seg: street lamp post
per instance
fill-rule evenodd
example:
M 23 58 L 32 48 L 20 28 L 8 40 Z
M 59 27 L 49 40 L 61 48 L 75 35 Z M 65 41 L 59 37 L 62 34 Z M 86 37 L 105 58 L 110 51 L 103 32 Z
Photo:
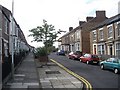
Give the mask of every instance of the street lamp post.
M 2 89 L 2 6 L 0 4 L 0 90 Z
M 2 61 L 2 6 L 0 6 L 0 61 Z
M 11 51 L 12 49 L 12 71 L 11 74 L 12 72 L 12 77 L 14 80 L 14 16 L 13 18 L 14 14 L 14 0 L 12 0 L 12 38 L 11 36 L 12 42 L 12 46 Z

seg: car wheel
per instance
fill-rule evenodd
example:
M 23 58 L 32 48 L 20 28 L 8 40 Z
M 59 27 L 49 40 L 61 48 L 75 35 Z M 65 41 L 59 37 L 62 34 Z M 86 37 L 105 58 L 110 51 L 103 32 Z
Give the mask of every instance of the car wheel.
M 104 65 L 102 65 L 104 64 L 100 65 L 100 67 L 103 71 L 104 68 Z
M 80 61 L 81 62 L 82 62 L 81 58 Z
M 73 59 L 74 60 L 75 60 L 74 56 Z
M 89 64 L 89 61 L 85 62 L 88 64 Z
M 68 58 L 69 59 L 70 59 L 69 55 Z
M 116 67 L 114 70 L 115 75 L 116 74 L 118 73 L 118 69 Z
M 71 59 L 74 59 L 72 56 Z

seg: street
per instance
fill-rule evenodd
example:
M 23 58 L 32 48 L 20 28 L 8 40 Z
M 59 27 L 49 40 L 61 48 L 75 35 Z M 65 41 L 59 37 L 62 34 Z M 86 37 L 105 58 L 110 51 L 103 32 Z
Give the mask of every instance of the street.
M 83 77 L 90 82 L 93 88 L 101 88 L 99 89 L 105 88 L 109 88 L 110 90 L 110 88 L 114 89 L 118 89 L 118 86 L 120 89 L 120 84 L 119 86 L 120 80 L 120 74 L 115 74 L 111 71 L 107 70 L 101 70 L 99 66 L 100 65 L 88 65 L 85 63 L 83 63 L 77 60 L 72 60 L 67 58 L 67 56 L 61 56 L 54 54 L 56 53 L 51 53 L 49 56 L 50 59 L 54 59 L 55 60 L 66 67 L 67 68 L 77 74 Z

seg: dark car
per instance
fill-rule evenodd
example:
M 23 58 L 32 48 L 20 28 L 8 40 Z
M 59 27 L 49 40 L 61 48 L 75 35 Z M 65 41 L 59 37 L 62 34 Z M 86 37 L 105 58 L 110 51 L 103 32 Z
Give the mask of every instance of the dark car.
M 110 58 L 106 60 L 100 62 L 100 68 L 102 69 L 106 69 L 113 70 L 115 74 L 116 73 L 120 72 L 120 59 L 118 58 Z
M 99 55 L 89 54 L 85 54 L 79 58 L 81 62 L 84 62 L 88 64 L 90 63 L 93 64 L 98 64 L 100 60 L 98 56 Z
M 63 50 L 58 50 L 57 53 L 57 55 L 65 55 L 65 51 Z
M 82 56 L 82 52 L 78 51 L 74 52 L 71 52 L 68 54 L 68 58 L 71 59 L 78 59 Z

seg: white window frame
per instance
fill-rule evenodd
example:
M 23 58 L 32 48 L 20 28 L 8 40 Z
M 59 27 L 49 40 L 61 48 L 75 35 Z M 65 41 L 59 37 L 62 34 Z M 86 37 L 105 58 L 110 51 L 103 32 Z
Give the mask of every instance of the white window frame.
M 97 31 L 95 30 L 92 32 L 93 36 L 93 41 L 96 41 L 97 35 Z
M 5 25 L 4 23 L 5 29 L 5 34 L 8 34 L 8 27 L 9 29 L 8 24 L 8 18 L 7 20 L 6 16 L 4 16 L 4 21 Z
M 78 30 L 76 31 L 77 37 L 76 37 L 78 41 L 80 38 L 80 31 Z
M 3 38 L 4 44 L 4 48 L 5 56 L 8 57 L 8 41 L 4 39 Z
M 108 39 L 109 39 L 113 38 L 113 28 L 112 24 L 107 26 L 108 32 Z M 108 29 L 111 28 L 112 28 L 112 29 Z M 110 35 L 111 33 L 111 37 Z
M 117 49 L 117 44 L 120 44 L 120 42 L 116 42 L 115 45 L 115 54 L 117 57 L 117 51 L 119 51 L 120 53 L 120 47 L 118 48 Z
M 119 23 L 120 25 L 120 21 L 118 22 L 117 23 L 117 34 L 119 38 L 120 36 L 120 26 L 118 26 Z
M 104 40 L 104 35 L 103 28 L 100 28 L 99 31 L 99 39 L 100 41 Z M 103 33 L 103 35 L 102 35 L 101 34 L 101 30 Z M 101 35 L 102 37 L 101 39 Z
M 80 43 L 78 42 L 76 43 L 75 44 L 75 51 L 80 51 Z
M 101 43 L 103 44 L 98 44 L 97 47 L 98 47 L 97 50 L 98 48 L 97 53 L 99 54 L 105 54 L 105 44 Z M 104 48 L 104 49 L 103 51 L 102 49 L 102 45 Z M 99 51 L 99 47 L 100 45 L 100 49 Z M 99 52 L 100 50 L 100 53 Z M 104 53 L 103 52 L 104 50 Z

